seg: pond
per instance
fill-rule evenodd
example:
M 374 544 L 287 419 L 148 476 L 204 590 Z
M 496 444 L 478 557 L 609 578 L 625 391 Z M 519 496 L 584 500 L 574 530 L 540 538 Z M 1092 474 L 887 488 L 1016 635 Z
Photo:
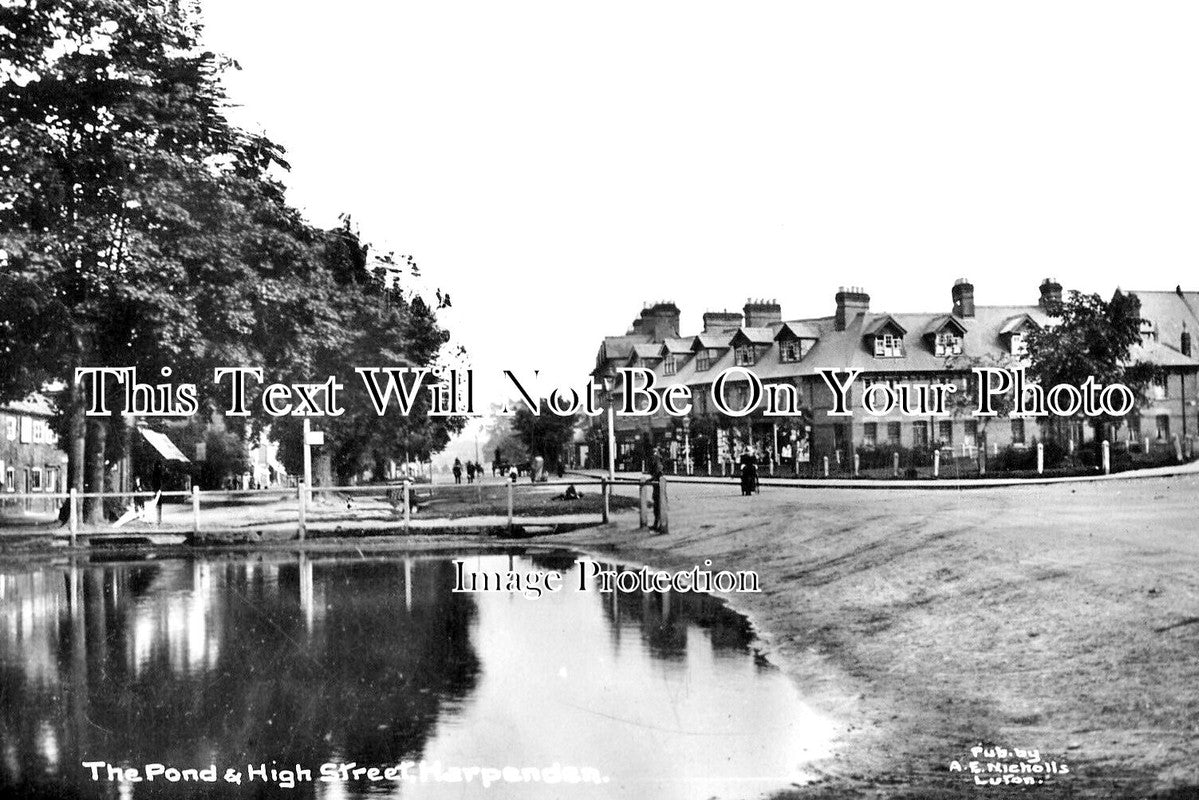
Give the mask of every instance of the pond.
M 96 562 L 96 558 L 0 569 L 0 797 L 294 797 L 298 798 L 439 797 L 725 798 L 758 797 L 805 778 L 805 764 L 826 755 L 835 724 L 806 707 L 792 682 L 753 651 L 750 625 L 714 598 L 695 594 L 562 591 L 531 600 L 516 592 L 455 593 L 452 556 L 270 553 Z M 510 553 L 459 556 L 475 570 L 560 570 L 565 575 L 579 567 L 571 553 Z

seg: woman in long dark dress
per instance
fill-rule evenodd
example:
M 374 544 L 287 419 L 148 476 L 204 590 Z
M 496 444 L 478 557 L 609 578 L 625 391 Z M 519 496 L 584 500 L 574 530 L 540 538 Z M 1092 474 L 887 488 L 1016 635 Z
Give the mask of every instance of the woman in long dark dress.
M 756 460 L 752 450 L 747 449 L 742 455 L 740 460 L 741 470 L 741 488 L 743 496 L 748 496 L 756 492 L 758 488 L 758 478 Z

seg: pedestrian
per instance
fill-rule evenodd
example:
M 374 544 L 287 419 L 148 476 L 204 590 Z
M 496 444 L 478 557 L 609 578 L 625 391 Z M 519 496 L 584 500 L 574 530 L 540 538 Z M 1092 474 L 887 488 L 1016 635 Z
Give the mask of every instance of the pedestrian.
M 456 458 L 453 464 L 452 471 L 455 484 L 461 484 L 463 467 L 461 460 Z
M 649 463 L 649 475 L 652 482 L 653 530 L 661 531 L 661 480 L 663 475 L 663 462 L 657 451 L 653 451 Z
M 473 484 L 475 477 L 475 463 L 469 460 L 466 464 L 467 484 Z
M 740 460 L 741 470 L 740 482 L 743 496 L 750 496 L 758 491 L 758 477 L 756 460 L 752 448 L 747 448 L 742 455 Z

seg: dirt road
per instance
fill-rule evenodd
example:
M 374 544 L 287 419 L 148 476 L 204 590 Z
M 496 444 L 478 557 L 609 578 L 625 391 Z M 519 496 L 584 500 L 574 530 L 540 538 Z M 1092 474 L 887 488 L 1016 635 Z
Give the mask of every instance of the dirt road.
M 1199 476 L 1014 488 L 946 491 L 764 488 L 760 495 L 744 499 L 734 486 L 671 485 L 671 534 L 650 536 L 623 523 L 570 537 L 573 542 L 661 567 L 684 568 L 711 557 L 715 568 L 754 569 L 761 575 L 762 594 L 730 595 L 730 603 L 756 622 L 771 657 L 788 671 L 814 703 L 847 720 L 836 758 L 821 765 L 826 779 L 799 793 L 804 797 L 1148 797 L 1199 797 L 1196 752 L 1199 739 Z M 968 761 L 970 748 L 981 743 L 1032 749 L 1071 768 L 1024 793 L 1013 787 L 977 788 L 968 774 L 948 771 L 951 760 Z

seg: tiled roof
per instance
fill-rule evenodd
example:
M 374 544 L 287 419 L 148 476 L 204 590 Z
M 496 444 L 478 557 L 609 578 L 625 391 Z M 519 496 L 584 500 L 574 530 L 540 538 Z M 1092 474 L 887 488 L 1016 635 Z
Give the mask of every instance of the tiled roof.
M 1199 343 L 1199 292 L 1176 291 L 1133 291 L 1125 293 L 1137 295 L 1141 303 L 1141 316 L 1154 324 L 1158 337 L 1158 341 L 1176 350 L 1180 349 L 1181 337 L 1184 323 L 1194 342 Z
M 732 336 L 731 343 L 735 344 L 740 341 L 745 341 L 752 344 L 771 344 L 774 340 L 774 329 L 767 327 L 741 327 Z
M 39 416 L 52 416 L 53 408 L 48 398 L 39 393 L 34 393 L 22 400 L 0 404 L 0 411 L 6 411 L 21 414 L 27 414 Z
M 802 321 L 789 321 L 781 324 L 775 335 L 776 340 L 786 337 L 805 339 L 814 339 L 819 338 L 820 333 L 817 327 L 813 323 Z

